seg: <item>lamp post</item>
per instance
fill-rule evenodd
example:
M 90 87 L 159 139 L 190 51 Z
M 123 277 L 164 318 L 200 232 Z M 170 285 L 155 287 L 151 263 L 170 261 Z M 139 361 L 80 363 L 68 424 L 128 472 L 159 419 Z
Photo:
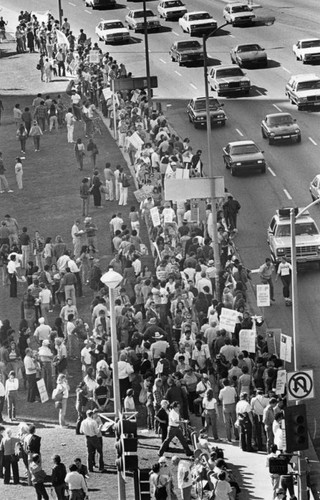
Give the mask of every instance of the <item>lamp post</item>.
M 62 26 L 62 19 L 63 13 L 62 6 L 61 4 L 62 0 L 58 0 L 58 12 L 59 20 L 60 30 Z
M 208 161 L 209 177 L 214 177 L 214 169 L 211 151 L 211 127 L 210 104 L 209 95 L 208 76 L 207 71 L 208 67 L 207 60 L 207 52 L 206 43 L 209 37 L 215 34 L 220 29 L 229 23 L 225 23 L 217 27 L 208 34 L 202 34 L 203 48 L 204 70 L 205 101 L 206 103 L 206 117 Z M 219 279 L 220 271 L 220 255 L 218 239 L 217 220 L 216 200 L 213 196 L 211 200 L 212 222 L 213 244 L 213 249 L 216 272 L 216 277 L 215 281 L 216 289 L 216 296 L 219 297 L 220 289 L 220 283 Z
M 116 272 L 111 267 L 107 272 L 102 275 L 101 279 L 102 283 L 106 285 L 109 290 L 110 312 L 111 346 L 112 355 L 113 377 L 114 407 L 115 417 L 117 417 L 121 411 L 121 406 L 120 391 L 118 371 L 118 357 L 117 336 L 116 327 L 115 304 L 115 290 L 123 279 L 122 275 Z M 117 471 L 118 483 L 118 500 L 125 500 L 126 496 L 125 485 L 121 472 Z
M 292 285 L 292 319 L 293 327 L 292 331 L 293 343 L 294 367 L 294 371 L 299 371 L 301 363 L 300 362 L 300 338 L 299 331 L 298 298 L 297 271 L 296 244 L 296 238 L 295 223 L 298 218 L 310 208 L 316 204 L 320 203 L 320 199 L 317 199 L 301 210 L 296 215 L 294 207 L 290 209 L 291 248 L 291 255 L 292 275 L 291 279 Z M 307 500 L 307 492 L 306 473 L 303 460 L 301 458 L 301 452 L 298 450 L 298 496 L 299 500 Z M 298 400 L 295 404 L 299 404 Z
M 149 51 L 148 40 L 148 28 L 147 24 L 146 7 L 146 0 L 143 0 L 143 11 L 144 17 L 143 15 L 144 23 L 144 36 L 145 48 L 146 70 L 147 83 L 148 101 L 148 108 L 150 104 L 151 94 L 151 88 L 150 67 Z

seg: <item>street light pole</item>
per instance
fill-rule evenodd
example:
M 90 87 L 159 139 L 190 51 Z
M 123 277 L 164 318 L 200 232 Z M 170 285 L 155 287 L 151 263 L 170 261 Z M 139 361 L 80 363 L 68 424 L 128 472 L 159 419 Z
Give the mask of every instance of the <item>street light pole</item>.
M 216 33 L 220 29 L 229 23 L 225 23 L 216 28 L 208 34 L 203 34 L 202 38 L 203 46 L 204 72 L 205 99 L 206 105 L 206 116 L 207 138 L 208 171 L 209 178 L 215 177 L 215 171 L 212 159 L 211 144 L 211 126 L 210 105 L 208 79 L 207 42 L 208 38 Z M 216 296 L 219 301 L 220 291 L 220 269 L 221 265 L 220 260 L 220 253 L 218 240 L 217 221 L 216 199 L 212 196 L 211 201 L 212 223 L 213 249 L 215 267 L 216 269 L 216 276 L 215 280 Z
M 61 30 L 62 24 L 62 20 L 63 12 L 61 2 L 63 0 L 58 0 L 58 8 L 59 24 Z
M 146 70 L 147 83 L 148 101 L 148 106 L 149 108 L 151 97 L 151 92 L 152 92 L 151 88 L 150 67 L 149 51 L 148 38 L 148 28 L 147 24 L 146 7 L 146 0 L 143 0 L 143 11 L 144 17 L 143 15 L 144 23 L 144 40 L 145 48 Z
M 300 360 L 300 346 L 299 323 L 298 296 L 297 273 L 296 242 L 296 238 L 295 223 L 298 218 L 311 207 L 319 203 L 320 203 L 320 199 L 317 199 L 304 208 L 296 215 L 294 207 L 290 209 L 290 219 L 291 241 L 291 258 L 292 274 L 291 278 L 292 290 L 292 321 L 293 325 L 292 330 L 293 345 L 294 367 L 295 372 L 299 371 L 301 365 Z M 301 456 L 301 452 L 298 450 L 298 500 L 307 500 L 308 497 L 307 492 L 307 488 L 305 463 Z M 296 401 L 297 406 L 300 401 Z

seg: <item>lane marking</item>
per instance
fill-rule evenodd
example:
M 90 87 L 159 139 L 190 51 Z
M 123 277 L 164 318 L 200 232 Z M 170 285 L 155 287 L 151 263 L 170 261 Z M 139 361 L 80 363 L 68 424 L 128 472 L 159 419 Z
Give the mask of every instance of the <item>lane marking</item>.
M 275 177 L 276 177 L 276 175 L 274 171 L 269 167 L 268 168 L 269 172 Z
M 282 69 L 288 73 L 291 74 L 291 71 L 290 71 L 286 68 L 282 66 Z
M 92 12 L 91 12 L 87 10 L 85 10 L 86 13 L 92 15 Z
M 238 129 L 236 129 L 237 133 L 242 137 L 243 137 L 243 133 Z
M 180 36 L 180 34 L 174 31 L 171 32 L 176 36 Z
M 159 59 L 163 64 L 167 64 L 166 61 L 162 60 L 164 59 L 159 58 Z
M 196 90 L 197 90 L 197 88 L 194 84 L 190 83 L 189 85 Z
M 235 38 L 235 36 L 231 34 L 229 35 L 231 38 Z
M 310 142 L 316 146 L 317 146 L 317 144 L 310 136 L 309 138 Z
M 75 7 L 77 5 L 71 2 L 68 2 L 69 4 L 70 5 Z
M 278 105 L 274 104 L 272 105 L 280 112 L 282 112 L 282 109 L 277 106 Z
M 283 190 L 285 194 L 289 200 L 292 200 L 292 198 L 288 191 L 285 189 L 283 189 Z
M 175 70 L 175 72 L 178 76 L 182 76 L 182 74 Z

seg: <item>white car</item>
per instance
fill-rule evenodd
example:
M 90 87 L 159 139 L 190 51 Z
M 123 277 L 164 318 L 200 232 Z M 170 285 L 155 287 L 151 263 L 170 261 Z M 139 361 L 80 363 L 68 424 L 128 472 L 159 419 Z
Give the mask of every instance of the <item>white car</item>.
M 144 30 L 144 9 L 134 9 L 129 11 L 125 18 L 125 21 L 128 25 L 129 29 L 133 29 L 135 32 Z M 154 13 L 149 9 L 146 10 L 146 14 L 147 30 L 159 30 L 161 27 L 160 21 L 158 17 L 154 15 Z
M 240 93 L 248 95 L 250 91 L 251 85 L 250 79 L 249 79 L 239 66 L 228 65 L 222 66 L 212 66 L 208 75 L 208 82 L 212 90 L 217 92 L 217 96 L 236 93 Z
M 129 42 L 130 38 L 130 34 L 128 30 L 120 20 L 103 20 L 96 26 L 95 31 L 100 41 L 105 41 L 105 43 Z
M 252 11 L 252 7 L 250 7 L 247 3 L 237 2 L 226 5 L 223 11 L 223 16 L 226 22 L 231 24 L 234 26 L 238 26 L 242 25 L 251 24 L 255 17 L 255 15 Z
M 196 12 L 187 12 L 184 16 L 179 19 L 179 24 L 183 32 L 189 33 L 191 35 L 198 35 L 213 31 L 217 28 L 217 23 L 208 12 L 202 11 Z
M 167 20 L 176 20 L 183 16 L 187 11 L 187 9 L 181 0 L 161 0 L 158 5 L 157 8 L 158 13 L 161 19 L 162 18 L 163 18 Z
M 312 200 L 315 201 L 315 200 L 320 198 L 320 175 L 318 174 L 317 174 L 310 184 L 309 190 L 310 190 Z
M 303 61 L 303 64 L 315 62 L 320 62 L 320 38 L 310 38 L 308 39 L 304 39 L 300 40 L 293 45 L 293 52 L 295 55 L 297 60 Z
M 285 89 L 285 93 L 289 99 L 291 103 L 297 105 L 298 109 L 299 110 L 305 107 L 309 107 L 320 106 L 320 77 L 314 74 L 301 74 L 299 75 L 292 75 L 286 85 Z

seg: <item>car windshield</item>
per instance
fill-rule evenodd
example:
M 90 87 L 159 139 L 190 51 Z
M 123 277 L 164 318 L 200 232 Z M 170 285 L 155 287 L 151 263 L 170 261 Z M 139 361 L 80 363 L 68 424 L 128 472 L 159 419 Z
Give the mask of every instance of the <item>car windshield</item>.
M 320 89 L 320 80 L 314 80 L 310 81 L 307 81 L 298 83 L 297 86 L 297 90 L 302 91 L 300 90 L 305 90 Z
M 307 222 L 303 223 L 296 223 L 295 226 L 296 236 L 307 235 L 315 235 L 319 234 L 317 228 L 313 222 Z M 285 224 L 277 227 L 276 233 L 275 236 L 278 237 L 288 237 L 291 235 L 290 224 Z
M 205 110 L 206 108 L 206 104 L 205 100 L 197 100 L 199 101 L 195 101 L 195 105 L 194 106 L 195 110 L 199 111 L 200 110 Z M 219 102 L 215 99 L 214 98 L 210 98 L 209 101 L 210 109 L 216 109 L 221 106 L 220 105 Z
M 134 18 L 143 18 L 144 16 L 144 11 L 142 10 L 143 11 L 138 11 L 134 12 Z M 154 15 L 152 11 L 150 10 L 146 10 L 146 17 L 154 17 Z
M 243 75 L 243 73 L 241 69 L 237 67 L 233 67 L 235 68 L 220 69 L 216 70 L 216 77 L 219 78 L 238 77 L 236 76 L 242 77 Z
M 290 125 L 294 123 L 291 115 L 283 115 L 279 116 L 268 117 L 268 122 L 270 126 L 285 125 Z
M 183 42 L 179 42 L 177 45 L 177 49 L 183 50 L 188 49 L 200 49 L 201 47 L 200 43 L 197 41 L 187 41 Z
M 206 19 L 210 19 L 210 15 L 207 13 L 196 13 L 198 14 L 189 15 L 189 21 L 199 20 Z
M 125 26 L 121 23 L 123 22 L 118 21 L 120 22 L 105 23 L 104 26 L 104 30 L 115 29 L 119 28 L 123 28 Z
M 237 50 L 239 53 L 246 52 L 254 51 L 258 51 L 262 50 L 260 46 L 257 44 L 253 44 L 249 45 L 239 46 Z
M 254 154 L 259 152 L 260 151 L 258 147 L 254 144 L 242 144 L 240 145 L 232 146 L 230 149 L 230 154 L 233 155 L 241 155 Z
M 305 48 L 320 47 L 320 39 L 318 40 L 313 40 L 305 41 L 301 42 L 301 48 Z
M 164 7 L 168 8 L 169 7 L 175 7 L 184 6 L 184 4 L 179 0 L 170 0 L 165 3 Z
M 249 7 L 246 5 L 242 5 L 240 6 L 233 6 L 232 8 L 232 12 L 234 13 L 245 12 L 250 11 Z

